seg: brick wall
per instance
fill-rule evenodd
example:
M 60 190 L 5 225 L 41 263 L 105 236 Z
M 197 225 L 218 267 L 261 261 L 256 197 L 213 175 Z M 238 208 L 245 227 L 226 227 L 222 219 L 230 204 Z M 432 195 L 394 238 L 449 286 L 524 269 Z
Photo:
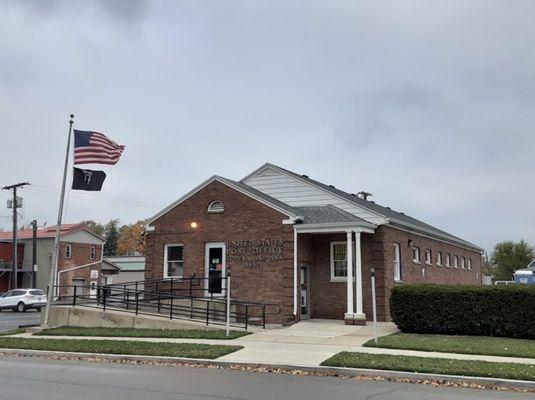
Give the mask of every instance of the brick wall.
M 227 266 L 232 270 L 232 297 L 237 300 L 278 304 L 281 308 L 281 313 L 275 317 L 267 318 L 269 323 L 284 323 L 292 319 L 293 305 L 293 226 L 281 224 L 286 216 L 271 208 L 215 180 L 153 223 L 155 230 L 148 232 L 146 250 L 146 279 L 163 279 L 164 255 L 164 245 L 169 244 L 183 244 L 184 277 L 205 277 L 205 244 L 211 242 L 231 242 L 235 240 L 251 240 L 278 239 L 282 240 L 282 260 L 264 262 L 257 266 L 252 267 L 227 259 Z M 206 207 L 214 200 L 219 200 L 224 204 L 225 210 L 222 214 L 209 214 Z M 197 222 L 197 228 L 191 228 L 191 222 Z
M 382 226 L 377 229 L 377 233 L 382 236 L 384 260 L 384 293 L 385 299 L 389 299 L 392 288 L 399 283 L 394 282 L 394 260 L 393 243 L 400 243 L 401 252 L 402 278 L 403 283 L 423 283 L 450 284 L 455 285 L 462 284 L 481 285 L 481 267 L 482 263 L 481 254 L 477 251 L 464 248 L 386 226 Z M 459 257 L 459 268 L 445 267 L 445 253 L 451 253 L 452 263 L 454 254 Z M 463 256 L 472 260 L 472 270 L 460 268 L 460 259 Z M 419 264 L 413 262 L 412 251 L 413 246 L 419 247 L 421 260 Z M 433 258 L 430 266 L 425 263 L 425 249 L 431 249 Z M 442 266 L 437 266 L 436 257 L 438 251 L 442 252 Z M 385 314 L 388 319 L 390 318 L 388 301 L 385 302 Z
M 345 233 L 341 234 L 301 234 L 298 238 L 298 260 L 300 265 L 310 265 L 310 290 L 311 318 L 343 319 L 347 309 L 347 281 L 331 281 L 330 252 L 330 243 L 336 241 L 346 242 L 347 238 Z M 369 266 L 373 264 L 372 259 L 372 245 L 375 235 L 361 234 L 361 249 L 363 280 L 363 307 L 365 313 L 371 315 L 371 301 L 365 300 L 371 297 Z
M 100 261 L 102 252 L 102 245 L 97 245 L 82 243 L 70 243 L 72 247 L 72 251 L 70 259 L 66 257 L 66 249 L 68 242 L 60 242 L 60 249 L 58 261 L 58 271 L 62 271 L 67 269 Z M 97 281 L 100 285 L 102 276 L 100 266 L 100 264 L 96 264 L 66 272 L 59 274 L 60 278 L 59 285 L 71 286 L 73 279 L 85 279 L 85 285 L 89 285 L 91 281 Z M 92 270 L 98 270 L 99 275 L 99 279 L 92 279 L 90 276 Z M 95 259 L 90 258 L 90 246 L 96 246 Z M 67 288 L 63 288 L 59 291 L 61 295 L 66 295 L 71 291 Z M 85 295 L 89 294 L 87 289 Z
M 278 304 L 281 308 L 281 314 L 267 321 L 273 323 L 285 323 L 293 319 L 293 226 L 281 224 L 286 216 L 259 202 L 216 181 L 210 184 L 161 217 L 152 224 L 156 230 L 148 232 L 146 254 L 146 279 L 163 279 L 164 249 L 165 244 L 183 244 L 184 277 L 205 277 L 205 244 L 211 242 L 231 242 L 235 240 L 250 240 L 281 239 L 283 251 L 281 260 L 265 262 L 253 268 L 227 258 L 227 265 L 232 271 L 232 297 L 236 300 Z M 372 317 L 371 294 L 371 265 L 376 269 L 376 293 L 379 321 L 390 320 L 389 299 L 392 288 L 399 283 L 394 281 L 393 243 L 400 243 L 403 283 L 481 284 L 481 258 L 478 252 L 386 226 L 379 226 L 374 234 L 361 234 L 363 294 L 363 308 L 368 320 Z M 346 241 L 345 234 L 300 234 L 298 241 L 298 264 L 310 266 L 310 310 L 312 318 L 331 318 L 342 319 L 346 310 L 346 282 L 330 282 L 330 241 Z M 446 253 L 472 259 L 472 270 L 457 268 L 436 266 L 436 251 L 442 251 L 444 262 Z M 209 214 L 206 207 L 214 200 L 220 200 L 226 208 L 223 214 Z M 411 246 L 419 246 L 421 253 L 421 264 L 415 264 L 412 260 Z M 433 265 L 425 265 L 425 248 L 433 251 Z M 190 227 L 192 222 L 197 222 L 197 228 Z M 425 276 L 421 275 L 424 268 Z
M 396 284 L 409 283 L 475 284 L 481 283 L 481 255 L 477 252 L 385 226 L 381 226 L 372 234 L 361 234 L 362 271 L 363 287 L 363 310 L 369 320 L 372 316 L 371 272 L 370 267 L 374 266 L 376 273 L 376 288 L 377 314 L 380 321 L 390 320 L 389 307 L 390 292 Z M 311 317 L 342 319 L 347 309 L 347 282 L 331 282 L 330 269 L 330 241 L 346 241 L 346 234 L 338 234 L 322 235 L 304 234 L 298 236 L 298 259 L 300 265 L 310 265 L 310 287 Z M 457 268 L 436 266 L 436 251 L 442 251 L 443 255 L 448 252 L 459 257 L 472 258 L 472 270 Z M 403 282 L 394 282 L 394 260 L 393 243 L 400 243 Z M 421 247 L 421 263 L 417 264 L 412 261 L 412 246 Z M 433 265 L 425 265 L 425 249 L 432 249 Z M 425 268 L 425 278 L 421 273 Z

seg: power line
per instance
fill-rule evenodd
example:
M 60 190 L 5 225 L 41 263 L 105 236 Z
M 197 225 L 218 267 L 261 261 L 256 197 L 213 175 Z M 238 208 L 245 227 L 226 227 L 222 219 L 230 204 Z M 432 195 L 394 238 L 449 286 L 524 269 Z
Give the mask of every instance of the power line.
M 116 197 L 108 196 L 98 193 L 99 194 L 95 194 L 88 192 L 78 192 L 73 194 L 76 196 L 94 198 L 101 198 L 106 199 L 123 202 L 136 203 L 145 205 L 149 206 L 160 207 L 162 206 L 160 204 L 145 202 L 129 199 L 120 198 Z M 32 185 L 32 188 L 36 188 L 40 190 L 48 191 L 57 193 L 60 191 L 56 188 L 50 187 L 48 186 Z
M 105 198 L 107 197 L 99 198 L 98 196 L 92 197 L 88 197 L 78 194 L 69 193 L 69 199 L 95 202 L 104 203 L 108 203 L 135 207 L 146 208 L 159 209 L 164 208 L 160 205 L 148 203 L 140 202 L 132 200 L 113 198 Z M 44 196 L 54 197 L 58 197 L 58 192 L 53 192 L 49 190 L 37 189 L 31 189 L 28 191 L 32 194 Z

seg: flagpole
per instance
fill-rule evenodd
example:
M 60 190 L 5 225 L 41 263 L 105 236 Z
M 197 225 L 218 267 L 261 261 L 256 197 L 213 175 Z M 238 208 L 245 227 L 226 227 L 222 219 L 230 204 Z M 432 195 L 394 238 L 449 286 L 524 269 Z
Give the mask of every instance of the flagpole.
M 57 278 L 58 262 L 59 244 L 63 212 L 67 173 L 68 171 L 69 154 L 71 142 L 73 122 L 74 114 L 70 114 L 69 128 L 64 167 L 58 214 L 54 244 L 52 256 L 50 272 L 48 285 L 47 302 L 45 310 L 44 325 L 49 326 L 50 307 L 53 299 L 54 289 L 54 283 L 59 286 L 59 282 L 55 282 Z

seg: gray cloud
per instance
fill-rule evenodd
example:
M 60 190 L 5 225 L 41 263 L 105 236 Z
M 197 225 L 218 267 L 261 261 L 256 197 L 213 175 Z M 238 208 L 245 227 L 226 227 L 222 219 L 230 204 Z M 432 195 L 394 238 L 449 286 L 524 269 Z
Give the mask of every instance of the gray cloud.
M 7 0 L 4 6 L 21 10 L 26 16 L 39 19 L 42 18 L 59 18 L 70 17 L 75 19 L 79 17 L 97 16 L 103 10 L 107 16 L 117 22 L 135 23 L 144 19 L 147 15 L 149 8 L 149 0 L 95 0 L 91 1 L 79 0 Z
M 104 193 L 88 196 L 71 193 L 66 220 L 121 218 L 125 222 L 146 218 L 215 172 L 236 179 L 268 160 L 353 192 L 364 189 L 374 192 L 376 201 L 406 212 L 488 248 L 499 240 L 525 238 L 535 244 L 535 214 L 531 212 L 534 138 L 535 55 L 533 48 L 535 4 L 529 1 L 440 1 L 431 3 L 423 1 L 279 1 L 261 2 L 239 1 L 17 1 L 0 3 L 0 115 L 2 138 L 1 185 L 29 179 L 35 186 L 25 192 L 25 220 L 54 221 L 69 112 L 76 113 L 76 127 L 103 131 L 128 147 L 118 166 L 109 169 Z M 8 210 L 0 211 L 0 227 L 9 228 Z M 4 204 L 8 193 L 0 193 L 0 204 Z

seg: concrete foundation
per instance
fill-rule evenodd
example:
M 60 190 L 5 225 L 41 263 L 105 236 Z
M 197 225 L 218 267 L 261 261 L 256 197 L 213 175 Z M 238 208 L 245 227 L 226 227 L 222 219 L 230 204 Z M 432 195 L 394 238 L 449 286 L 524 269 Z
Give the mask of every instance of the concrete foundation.
M 204 329 L 208 330 L 221 329 L 224 327 L 205 326 L 207 325 L 198 322 L 172 319 L 166 319 L 162 317 L 158 317 L 145 315 L 137 315 L 130 313 L 113 310 L 109 310 L 103 311 L 98 309 L 80 306 L 56 306 L 51 308 L 49 319 L 51 326 L 69 326 L 92 327 L 113 327 L 136 328 L 169 329 Z M 231 329 L 238 329 L 234 327 Z

